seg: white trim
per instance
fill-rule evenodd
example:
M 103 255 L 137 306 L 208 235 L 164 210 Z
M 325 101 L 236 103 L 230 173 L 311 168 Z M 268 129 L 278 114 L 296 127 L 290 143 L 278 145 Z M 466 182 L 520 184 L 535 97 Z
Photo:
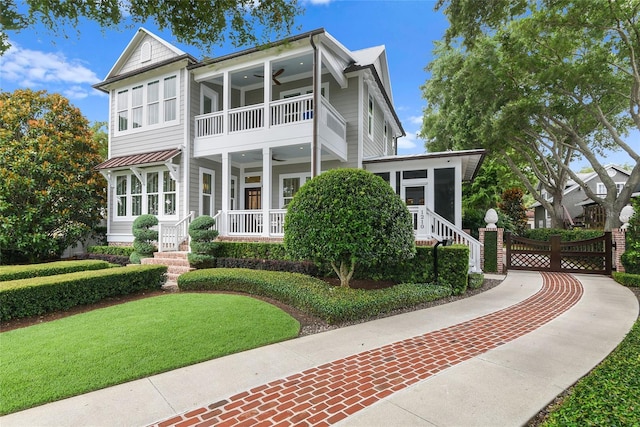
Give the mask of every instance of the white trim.
M 124 169 L 112 173 L 115 186 L 113 193 L 113 200 L 111 216 L 111 220 L 115 222 L 132 221 L 138 217 L 131 214 L 132 205 L 131 182 L 131 176 L 137 176 L 137 174 L 130 169 Z M 148 193 L 147 189 L 148 181 L 148 174 L 153 173 L 158 173 L 158 191 L 150 194 L 158 194 L 158 213 L 154 215 L 160 220 L 174 220 L 179 217 L 180 195 L 182 192 L 178 181 L 176 181 L 175 190 L 176 199 L 175 202 L 175 215 L 164 215 L 164 202 L 165 198 L 164 185 L 164 172 L 168 172 L 166 167 L 153 167 L 151 168 L 139 169 L 139 173 L 145 176 L 142 186 L 141 201 L 141 208 L 142 214 L 148 213 Z M 126 177 L 126 194 L 117 195 L 117 181 L 118 177 Z M 126 203 L 126 214 L 122 216 L 117 215 L 118 209 L 118 197 L 125 197 Z M 168 194 L 172 194 L 175 192 L 169 192 Z
M 306 182 L 312 178 L 310 172 L 301 172 L 297 173 L 279 174 L 279 186 L 278 205 L 281 209 L 285 209 L 283 192 L 284 188 L 284 182 L 283 184 L 284 179 L 300 178 L 300 187 L 306 183 Z
M 372 94 L 370 90 L 368 90 L 367 106 L 367 134 L 373 142 L 375 135 L 375 98 Z M 367 87 L 369 89 L 368 84 Z
M 114 110 L 114 135 L 119 136 L 133 134 L 139 132 L 171 126 L 180 124 L 181 79 L 182 81 L 180 70 L 178 70 L 148 79 L 114 89 L 111 92 L 115 98 L 113 105 Z M 165 110 L 164 105 L 166 101 L 173 98 L 166 98 L 164 92 L 164 84 L 165 80 L 173 78 L 174 76 L 176 80 L 175 85 L 176 85 L 175 104 L 176 112 L 174 120 L 165 121 Z M 152 103 L 157 104 L 157 123 L 152 124 L 148 124 L 149 112 L 148 88 L 150 83 L 157 83 L 158 87 L 158 100 Z M 133 128 L 133 108 L 132 95 L 133 89 L 142 87 L 142 102 L 140 108 L 142 108 L 142 117 L 140 126 Z M 119 111 L 127 111 L 127 129 L 120 130 Z M 118 104 L 118 94 L 127 92 L 126 99 L 126 108 L 121 108 Z
M 285 97 L 293 97 L 301 95 L 309 94 L 313 93 L 313 85 L 309 85 L 307 86 L 301 87 L 280 92 L 280 99 L 285 99 Z M 330 83 L 326 82 L 321 84 L 321 96 L 322 96 L 329 100 L 329 84 Z
M 203 178 L 203 174 L 211 175 L 211 192 L 209 196 L 210 198 L 209 215 L 214 216 L 216 211 L 215 210 L 215 171 L 207 168 L 199 167 L 199 173 L 198 200 L 198 209 L 199 215 L 204 215 L 203 208 L 203 185 L 204 181 Z

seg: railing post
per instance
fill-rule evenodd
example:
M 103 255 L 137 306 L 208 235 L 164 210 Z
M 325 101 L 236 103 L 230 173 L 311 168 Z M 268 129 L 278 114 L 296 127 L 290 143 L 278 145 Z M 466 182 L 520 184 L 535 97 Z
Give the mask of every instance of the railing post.
M 160 223 L 158 223 L 158 252 L 163 252 L 162 245 L 163 238 L 162 229 L 162 224 Z

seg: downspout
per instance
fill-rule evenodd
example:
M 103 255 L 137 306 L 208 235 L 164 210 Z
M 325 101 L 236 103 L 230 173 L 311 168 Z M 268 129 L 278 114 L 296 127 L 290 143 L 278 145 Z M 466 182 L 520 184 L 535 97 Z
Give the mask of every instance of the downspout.
M 313 83 L 313 124 L 311 148 L 311 179 L 318 175 L 317 164 L 317 155 L 318 119 L 319 91 L 317 85 L 318 74 L 317 71 L 317 55 L 318 51 L 313 39 L 313 35 L 311 35 L 309 39 L 312 47 L 314 51 L 312 64 L 313 70 L 312 85 Z

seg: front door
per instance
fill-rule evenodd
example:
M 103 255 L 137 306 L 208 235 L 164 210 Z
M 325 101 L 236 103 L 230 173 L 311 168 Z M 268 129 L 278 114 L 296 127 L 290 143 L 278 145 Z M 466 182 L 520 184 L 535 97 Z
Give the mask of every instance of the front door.
M 261 209 L 261 187 L 254 187 L 252 188 L 245 188 L 245 210 L 252 210 Z

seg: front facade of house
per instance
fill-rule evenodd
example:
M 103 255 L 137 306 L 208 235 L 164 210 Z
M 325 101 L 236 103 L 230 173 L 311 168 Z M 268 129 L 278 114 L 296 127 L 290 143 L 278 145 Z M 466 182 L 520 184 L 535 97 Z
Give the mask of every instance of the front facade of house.
M 404 132 L 394 109 L 385 49 L 381 46 L 351 52 L 322 29 L 295 36 L 265 48 L 256 48 L 217 58 L 199 61 L 145 30 L 140 28 L 104 80 L 94 87 L 109 94 L 109 159 L 97 167 L 108 180 L 108 240 L 110 244 L 130 244 L 132 223 L 137 216 L 149 213 L 157 216 L 160 223 L 160 250 L 175 250 L 186 235 L 186 227 L 193 216 L 212 215 L 222 238 L 265 239 L 282 238 L 285 208 L 304 181 L 328 169 L 349 167 L 368 169 L 385 179 L 407 203 L 414 215 L 417 239 L 441 238 L 461 231 L 461 183 L 474 177 L 484 155 L 482 150 L 428 154 L 416 156 L 397 156 L 396 141 Z
M 606 217 L 606 213 L 602 207 L 589 198 L 581 187 L 574 180 L 569 180 L 563 193 L 563 198 L 562 202 L 563 206 L 565 226 L 570 227 L 599 228 L 603 228 Z M 594 171 L 590 173 L 585 173 L 577 174 L 580 179 L 598 196 L 606 196 L 607 190 L 601 179 Z M 615 183 L 618 193 L 621 192 L 629 177 L 629 172 L 623 168 L 617 165 L 610 164 L 605 166 L 608 175 L 612 178 Z M 534 228 L 547 228 L 551 227 L 551 219 L 549 214 L 538 201 L 533 206 L 535 213 Z M 542 195 L 550 200 L 554 199 L 543 190 Z

